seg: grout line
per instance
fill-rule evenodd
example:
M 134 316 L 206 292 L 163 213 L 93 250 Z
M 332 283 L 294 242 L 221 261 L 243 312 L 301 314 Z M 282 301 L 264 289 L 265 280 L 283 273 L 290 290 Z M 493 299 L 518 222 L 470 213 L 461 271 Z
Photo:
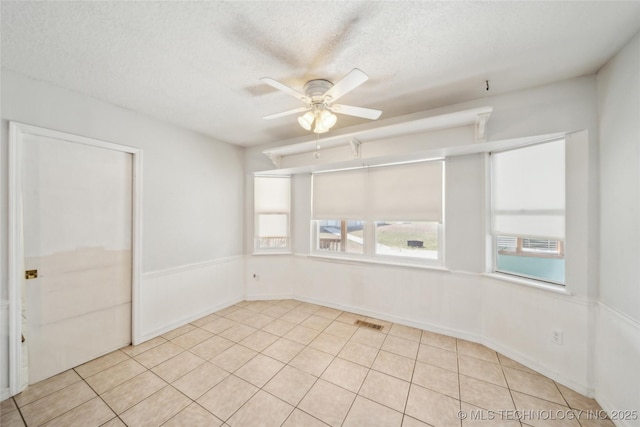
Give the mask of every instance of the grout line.
M 509 391 L 509 395 L 513 404 L 513 407 L 517 410 L 518 408 L 515 401 L 511 387 L 511 386 L 506 376 L 505 369 L 504 371 L 505 366 L 503 365 L 502 361 L 498 355 L 498 359 L 500 363 L 501 370 L 503 374 L 503 376 L 507 385 L 507 390 Z M 519 423 L 522 425 L 522 422 Z
M 120 418 L 119 413 L 118 415 L 112 407 L 104 400 L 101 394 L 98 394 L 92 387 L 92 390 L 96 393 L 98 398 L 104 403 L 107 408 L 109 408 L 115 416 L 114 418 L 118 418 L 122 423 L 126 425 Z M 102 425 L 104 425 L 114 419 L 112 418 L 103 423 Z M 87 385 L 91 386 L 87 383 Z M 140 375 L 143 373 L 139 374 Z
M 285 305 L 281 305 L 281 309 L 275 310 L 282 313 L 276 316 L 264 312 L 278 306 L 284 302 L 290 300 L 279 300 L 272 303 L 264 301 L 248 302 L 240 306 L 237 305 L 226 308 L 227 312 L 224 315 L 216 313 L 212 313 L 207 316 L 216 315 L 211 322 L 198 326 L 188 323 L 194 328 L 177 335 L 169 340 L 162 336 L 172 332 L 172 330 L 160 336 L 163 342 L 140 353 L 135 355 L 131 355 L 121 349 L 114 351 L 121 351 L 128 358 L 92 374 L 89 378 L 121 364 L 129 360 L 133 360 L 138 363 L 137 357 L 156 348 L 160 345 L 170 342 L 176 345 L 173 340 L 199 329 L 213 335 L 208 337 L 204 340 L 196 344 L 197 345 L 215 337 L 225 338 L 219 335 L 238 325 L 255 329 L 249 335 L 237 340 L 231 340 L 232 346 L 221 351 L 211 358 L 207 359 L 192 352 L 193 346 L 187 349 L 179 346 L 181 351 L 151 368 L 143 365 L 145 371 L 128 379 L 122 383 L 118 384 L 103 392 L 104 394 L 123 384 L 128 382 L 139 376 L 149 372 L 159 378 L 162 382 L 163 386 L 135 404 L 121 412 L 123 413 L 127 412 L 169 386 L 187 398 L 189 402 L 186 406 L 168 419 L 163 422 L 165 423 L 174 418 L 193 403 L 194 403 L 217 419 L 221 419 L 205 408 L 199 403 L 172 385 L 174 383 L 203 365 L 199 364 L 181 375 L 170 383 L 155 373 L 152 369 L 164 363 L 175 359 L 179 356 L 187 352 L 224 371 L 228 374 L 227 376 L 200 395 L 198 399 L 216 387 L 232 375 L 241 380 L 246 382 L 257 389 L 250 397 L 231 414 L 226 419 L 222 420 L 224 424 L 239 411 L 261 391 L 266 393 L 293 408 L 284 420 L 283 424 L 287 422 L 296 410 L 296 409 L 307 415 L 324 423 L 324 421 L 313 415 L 305 411 L 298 406 L 309 394 L 312 389 L 318 384 L 321 379 L 327 383 L 345 390 L 354 395 L 354 397 L 347 410 L 341 424 L 343 424 L 354 406 L 356 400 L 359 396 L 384 407 L 396 411 L 397 410 L 375 400 L 367 397 L 360 394 L 365 383 L 370 376 L 372 372 L 380 373 L 409 384 L 401 415 L 403 420 L 411 416 L 406 414 L 409 398 L 411 394 L 411 389 L 414 385 L 419 386 L 413 382 L 415 377 L 420 349 L 422 344 L 455 354 L 456 360 L 458 387 L 458 409 L 462 409 L 461 377 L 460 366 L 460 357 L 463 356 L 479 360 L 483 362 L 490 363 L 484 359 L 476 357 L 472 354 L 461 354 L 459 350 L 460 339 L 455 339 L 453 351 L 438 346 L 434 346 L 427 342 L 422 342 L 424 330 L 417 342 L 418 346 L 414 358 L 408 357 L 409 360 L 413 360 L 413 367 L 409 381 L 374 368 L 376 362 L 380 356 L 386 342 L 391 339 L 390 336 L 395 338 L 408 339 L 389 333 L 393 327 L 395 323 L 385 324 L 383 331 L 374 331 L 368 328 L 360 327 L 356 326 L 354 331 L 347 337 L 336 335 L 328 331 L 331 325 L 337 324 L 341 327 L 354 326 L 353 324 L 344 320 L 338 320 L 342 315 L 349 312 L 338 310 L 327 312 L 328 315 L 339 313 L 334 317 L 327 317 L 316 314 L 323 308 L 320 305 L 308 303 L 300 303 L 294 306 L 289 304 Z M 265 387 L 288 366 L 294 369 L 297 369 L 315 378 L 313 382 L 294 406 L 292 404 L 266 390 Z M 366 374 L 355 392 L 351 391 L 340 385 L 321 378 L 338 358 L 349 363 L 353 363 L 359 367 L 361 366 L 367 369 Z M 259 354 L 282 363 L 282 365 L 266 382 L 259 387 L 237 375 L 236 372 L 241 369 L 255 359 Z M 311 374 L 307 371 L 289 364 L 306 349 L 317 351 L 331 356 L 329 362 L 318 376 Z M 214 363 L 211 360 L 237 345 L 256 353 L 241 365 L 230 372 Z M 351 343 L 356 343 L 374 349 L 375 353 L 370 366 L 363 365 L 344 358 L 340 356 L 341 352 Z M 289 340 L 301 346 L 299 350 L 286 362 L 285 362 L 263 353 L 268 347 L 283 339 Z M 276 339 L 260 351 L 254 350 L 240 343 L 259 331 L 273 335 Z M 353 341 L 354 336 L 362 329 L 373 332 L 377 332 L 384 335 L 381 345 L 377 347 L 357 341 Z M 312 346 L 314 342 L 323 334 L 334 338 L 340 342 L 344 341 L 339 347 L 335 354 L 330 353 Z M 303 327 L 314 331 L 314 335 L 305 345 L 299 342 L 285 337 L 289 333 L 297 327 Z M 264 331 L 264 328 L 278 320 L 292 324 L 292 328 L 283 334 L 279 335 Z M 224 319 L 233 323 L 232 325 L 221 330 L 216 333 L 203 328 L 210 323 L 219 319 Z M 502 375 L 510 394 L 511 401 L 516 408 L 513 392 L 518 390 L 512 389 L 507 379 L 505 366 L 501 358 L 497 356 Z M 76 371 L 77 367 L 72 369 L 77 376 L 90 388 L 115 415 L 122 422 L 121 414 L 116 414 L 114 410 L 110 407 L 100 394 Z M 265 316 L 272 319 L 263 326 L 258 328 L 245 322 L 250 321 L 251 318 L 258 315 Z M 321 326 L 326 320 L 327 324 L 320 329 L 311 328 L 302 324 L 312 318 L 313 315 L 325 320 L 323 322 L 317 321 Z M 281 318 L 295 311 L 302 314 L 298 317 L 303 318 L 294 322 Z M 75 384 L 80 381 L 77 381 L 39 398 L 23 406 L 25 407 L 55 393 Z M 518 391 L 520 393 L 557 405 L 562 405 L 557 402 L 548 400 L 541 397 Z M 554 381 L 555 388 L 561 396 L 567 407 L 573 410 L 570 406 L 567 400 L 560 390 L 557 383 Z M 26 422 L 21 409 L 13 397 L 11 397 L 23 421 L 26 426 Z M 59 417 L 87 402 L 83 402 L 78 405 L 53 418 L 47 420 L 47 422 Z M 504 388 L 505 387 L 479 378 L 471 377 L 474 379 L 485 383 Z M 423 363 L 453 372 L 448 369 L 433 364 L 428 361 Z M 448 397 L 450 396 L 428 387 L 424 387 L 430 390 Z M 393 352 L 389 352 L 396 356 L 407 358 L 406 356 Z M 240 317 L 244 320 L 235 320 L 226 316 Z M 362 317 L 354 314 L 354 319 Z M 186 324 L 176 329 L 185 328 Z M 247 313 L 239 312 L 241 310 L 247 311 Z M 410 338 L 411 343 L 416 341 Z M 257 319 L 257 323 L 263 323 Z M 542 377 L 550 380 L 548 377 L 542 376 Z M 519 371 L 521 371 L 517 368 L 513 368 Z M 232 315 L 237 312 L 236 316 Z M 114 419 L 111 418 L 108 422 Z M 478 405 L 469 404 L 473 406 Z
M 573 411 L 573 409 L 562 392 L 559 388 L 557 382 L 553 380 L 551 380 L 553 383 L 556 389 L 562 398 L 564 402 L 565 402 L 567 407 L 571 408 Z
M 338 354 L 334 355 L 315 348 L 314 347 L 310 347 L 310 344 L 319 336 L 326 331 L 326 330 L 329 326 L 335 322 L 337 322 L 348 325 L 350 324 L 336 320 L 340 315 L 339 315 L 334 319 L 327 319 L 332 321 L 326 326 L 306 345 L 290 360 L 292 360 L 306 348 L 311 348 L 312 350 L 316 350 L 329 355 L 332 356 L 332 359 L 327 366 L 323 371 L 316 379 L 299 401 L 297 405 L 294 407 L 294 411 L 291 412 L 293 413 L 297 408 L 301 411 L 306 413 L 306 412 L 298 407 L 298 404 L 304 400 L 304 399 L 315 385 L 316 385 L 321 378 L 324 373 L 335 360 L 339 357 L 338 355 L 351 339 L 355 333 L 356 333 L 359 328 L 359 327 L 351 334 L 347 340 L 342 346 L 338 352 Z M 345 415 L 345 419 L 352 407 L 358 394 L 356 391 L 354 399 L 351 404 Z M 347 391 L 351 393 L 354 393 L 350 390 L 345 389 L 339 385 L 333 383 L 326 380 L 322 380 L 324 381 L 335 386 L 342 388 Z M 344 338 L 331 334 L 327 332 L 325 332 L 329 335 L 333 336 L 337 338 Z M 308 319 L 309 318 L 307 318 L 303 320 L 297 325 L 302 325 L 300 324 Z M 363 382 L 360 386 L 358 390 L 359 391 L 361 387 L 364 382 L 364 379 Z M 309 415 L 316 419 L 319 419 L 312 415 L 308 414 Z M 270 393 L 268 394 L 272 394 L 267 391 L 266 389 L 265 392 Z M 289 366 L 288 362 L 285 366 Z M 311 375 L 315 377 L 315 375 L 311 374 L 309 375 Z M 301 371 L 307 373 L 309 373 L 305 371 Z M 274 397 L 278 398 L 280 397 L 276 396 Z M 286 418 L 285 420 L 283 424 L 286 422 Z M 291 366 L 294 368 L 296 367 L 295 366 Z M 288 419 L 291 415 L 291 414 L 287 418 Z M 317 316 L 320 317 L 324 317 L 322 316 Z M 358 366 L 362 366 L 360 365 L 358 364 Z M 369 370 L 370 372 L 370 368 L 368 368 Z M 323 422 L 324 424 L 324 421 L 320 421 Z M 344 360 L 346 359 L 341 359 Z M 366 376 L 365 379 L 366 381 Z
M 58 392 L 83 380 L 82 376 L 81 378 L 78 374 L 79 380 L 73 382 L 68 384 L 65 386 L 53 391 L 38 398 L 22 405 L 22 406 L 18 405 L 17 401 L 15 400 L 15 396 L 10 397 L 14 400 L 14 404 L 15 402 L 17 408 L 20 409 L 24 408 L 43 399 L 52 395 Z M 74 368 L 69 369 L 74 371 Z M 66 370 L 62 373 L 67 372 Z
M 405 400 L 405 404 L 403 408 L 403 419 L 406 412 L 409 398 L 411 394 L 413 382 L 413 378 L 417 364 L 417 358 L 418 354 L 416 351 L 416 357 L 414 360 L 414 364 L 413 369 L 411 375 L 411 377 L 408 382 L 409 382 L 409 388 L 406 399 Z M 420 345 L 418 342 L 418 352 L 420 347 Z M 385 341 L 386 343 L 386 339 L 385 337 Z
M 22 419 L 24 427 L 25 426 L 27 426 L 27 423 L 25 418 L 23 414 L 14 397 L 13 396 L 9 398 L 12 399 L 20 416 L 21 420 Z M 1 413 L 0 415 L 1 417 Z
M 71 408 L 51 418 L 46 419 L 42 421 L 39 425 L 41 425 L 52 421 L 77 408 L 82 405 L 88 402 L 94 398 L 99 396 L 91 386 L 81 377 L 81 381 L 74 382 L 74 383 L 60 389 L 55 392 L 46 396 L 51 396 L 54 394 L 74 385 L 78 384 L 80 382 L 84 382 L 95 395 L 87 400 L 82 402 Z M 28 403 L 25 407 L 32 403 L 36 402 L 41 399 Z M 23 420 L 26 426 L 27 425 L 26 421 L 23 416 Z M 72 368 L 74 370 L 76 369 Z M 21 414 L 22 417 L 22 413 Z
M 462 414 L 462 398 L 461 385 L 460 376 L 461 378 L 460 368 L 458 346 L 458 340 L 456 337 L 454 344 L 455 352 L 456 356 L 457 374 L 458 381 L 459 405 L 459 413 Z M 462 425 L 462 419 L 460 419 L 460 425 Z M 457 418 L 461 418 L 463 417 L 459 417 Z
M 124 410 L 119 414 L 115 414 L 120 418 L 122 414 L 123 414 L 131 410 L 143 402 L 147 400 L 162 390 L 163 390 L 168 386 L 170 385 L 163 379 L 149 369 L 147 370 L 150 371 L 155 375 L 162 381 L 166 384 L 160 388 L 138 402 Z
M 230 375 L 232 375 L 243 381 L 244 381 L 253 386 L 258 388 L 258 390 L 254 393 L 242 404 L 232 413 L 225 419 L 224 418 L 223 422 L 226 426 L 226 422 L 230 419 L 248 403 L 259 391 L 263 391 L 268 394 L 274 397 L 288 405 L 293 406 L 293 409 L 291 413 L 293 413 L 297 407 L 297 406 L 298 405 L 294 406 L 280 398 L 280 397 L 274 395 L 266 390 L 264 390 L 264 387 L 279 373 L 287 366 L 290 364 L 282 362 L 270 356 L 263 354 L 261 350 L 260 352 L 256 352 L 257 354 L 255 355 L 241 366 L 236 369 L 232 372 L 230 372 Z M 252 360 L 260 354 L 262 354 L 264 356 L 277 361 L 281 363 L 283 363 L 283 365 L 267 382 L 260 387 L 258 387 L 254 384 L 234 374 L 236 372 L 251 361 Z M 306 346 L 305 346 L 297 353 L 296 354 L 291 360 L 296 357 L 299 353 L 303 351 Z M 286 419 L 282 422 L 284 423 L 289 418 L 291 414 L 289 414 Z M 249 348 L 237 342 L 235 343 L 246 348 Z M 215 387 L 214 385 L 209 391 Z M 207 410 L 207 412 L 211 413 L 211 412 Z M 215 414 L 211 414 L 213 415 L 217 417 Z M 255 351 L 255 350 L 250 349 L 250 350 Z M 284 336 L 283 337 L 279 337 L 279 338 L 283 338 Z M 259 329 L 257 330 L 261 330 L 263 329 Z M 300 324 L 296 325 L 299 326 L 299 325 Z M 206 393 L 207 392 L 203 393 L 206 394 Z M 299 400 L 302 401 L 302 400 L 303 399 Z M 269 347 L 268 345 L 267 348 Z
M 284 369 L 289 364 L 278 360 L 272 357 L 265 354 L 261 351 L 257 352 L 257 351 L 249 348 L 239 343 L 248 337 L 245 337 L 239 341 L 235 341 L 231 340 L 230 341 L 234 342 L 234 345 L 239 345 L 248 349 L 252 351 L 256 352 L 256 354 L 243 364 L 232 372 L 230 372 L 212 362 L 208 361 L 207 362 L 211 363 L 215 366 L 227 372 L 229 372 L 229 376 L 226 377 L 221 381 L 213 386 L 201 395 L 200 397 L 210 391 L 223 381 L 227 379 L 231 374 L 240 380 L 244 381 L 253 386 L 257 388 L 257 386 L 238 376 L 234 374 L 236 372 L 251 361 L 254 360 L 257 355 L 261 354 L 264 356 L 277 361 L 284 364 L 264 385 L 258 388 L 258 390 L 254 393 L 239 407 L 225 419 L 222 420 L 225 425 L 227 421 L 231 418 L 243 407 L 261 390 L 291 406 L 289 403 L 263 389 L 270 381 L 274 377 Z M 218 419 L 221 419 L 212 413 L 207 409 L 201 406 L 196 400 L 191 400 L 200 406 L 208 412 Z M 225 316 L 221 316 L 227 319 L 243 325 L 247 325 L 244 323 L 238 322 Z M 252 332 L 249 336 L 258 331 L 262 330 L 262 328 L 258 328 L 256 331 Z M 227 349 L 223 350 L 220 354 L 221 354 L 234 346 L 233 345 Z M 228 314 L 230 314 L 238 310 L 235 310 Z M 278 339 L 283 338 L 283 337 L 278 336 Z M 279 318 L 274 318 L 274 321 L 278 319 Z M 292 408 L 296 409 L 297 405 Z M 266 350 L 271 344 L 265 348 Z M 290 309 L 287 313 L 291 311 Z M 264 326 L 265 328 L 268 324 Z M 219 335 L 218 333 L 214 335 Z M 212 359 L 216 357 L 215 355 Z M 225 331 L 221 331 L 221 333 Z M 296 355 L 300 353 L 298 352 Z M 286 313 L 282 314 L 285 315 Z

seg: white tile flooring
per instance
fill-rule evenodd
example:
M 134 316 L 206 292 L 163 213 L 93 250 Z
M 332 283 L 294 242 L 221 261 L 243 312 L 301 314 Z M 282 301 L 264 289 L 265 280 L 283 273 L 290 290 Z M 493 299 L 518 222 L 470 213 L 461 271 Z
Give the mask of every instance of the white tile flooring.
M 345 427 L 496 426 L 613 426 L 596 402 L 569 389 L 484 346 L 475 343 L 312 304 L 291 300 L 242 302 L 179 328 L 137 346 L 123 348 L 29 387 L 19 395 L 2 402 L 0 426 L 152 426 L 311 427 L 341 426 Z M 383 325 L 382 331 L 356 326 L 355 320 L 365 320 Z

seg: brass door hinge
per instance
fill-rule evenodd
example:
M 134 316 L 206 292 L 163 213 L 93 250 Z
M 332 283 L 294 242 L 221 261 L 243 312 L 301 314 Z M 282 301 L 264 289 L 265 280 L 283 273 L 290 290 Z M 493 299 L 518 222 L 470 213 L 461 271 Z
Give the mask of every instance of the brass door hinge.
M 26 270 L 25 273 L 25 279 L 27 280 L 34 279 L 38 277 L 38 271 L 36 270 Z

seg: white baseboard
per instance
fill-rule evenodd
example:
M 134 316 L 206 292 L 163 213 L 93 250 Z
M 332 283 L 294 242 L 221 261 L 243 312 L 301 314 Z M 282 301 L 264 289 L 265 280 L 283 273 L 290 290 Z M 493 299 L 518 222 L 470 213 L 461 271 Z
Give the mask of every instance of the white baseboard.
M 445 328 L 431 324 L 388 314 L 353 306 L 338 304 L 329 301 L 299 296 L 293 296 L 293 299 L 301 301 L 320 305 L 362 315 L 408 326 L 426 330 L 437 333 L 475 342 L 481 342 L 481 336 L 452 328 Z
M 594 389 L 587 387 L 583 384 L 578 383 L 569 379 L 558 373 L 549 370 L 535 361 L 517 351 L 488 339 L 483 338 L 480 343 L 523 365 L 559 383 L 588 397 L 594 397 Z
M 596 386 L 595 399 L 607 413 L 612 415 L 635 410 L 639 412 L 635 420 L 630 418 L 612 419 L 617 427 L 640 427 L 640 407 L 638 399 L 640 395 L 640 372 L 637 367 L 640 359 L 640 322 L 615 308 L 602 302 L 598 302 L 596 319 L 596 367 L 595 382 Z
M 293 299 L 301 301 L 320 305 L 392 322 L 445 335 L 470 341 L 482 344 L 514 360 L 519 363 L 556 381 L 582 394 L 589 396 L 593 396 L 595 391 L 591 388 L 586 388 L 583 384 L 579 384 L 551 371 L 518 352 L 514 350 L 487 339 L 483 336 L 452 328 L 446 328 L 426 322 L 417 321 L 398 316 L 391 315 L 353 306 L 338 304 L 328 301 L 294 295 Z
M 171 323 L 163 327 L 147 333 L 141 337 L 141 343 L 166 333 L 172 330 L 185 325 L 189 323 L 233 305 L 243 300 L 240 298 L 236 299 L 230 300 L 216 305 L 206 310 Z
M 620 412 L 620 408 L 610 402 L 604 397 L 600 395 L 596 389 L 595 399 L 602 408 L 607 414 L 611 414 L 615 411 Z M 640 418 L 635 420 L 627 419 L 617 419 L 612 421 L 616 427 L 636 427 L 640 426 Z M 634 409 L 638 411 L 638 417 L 640 417 L 640 408 L 629 408 L 632 410 Z
M 244 299 L 247 301 L 274 300 L 278 300 L 295 299 L 293 295 L 289 293 L 282 293 L 278 294 L 256 294 L 246 295 Z
M 211 260 L 145 274 L 142 281 L 140 290 L 141 306 L 141 317 L 139 342 L 143 342 L 202 317 L 229 306 L 242 300 L 242 268 L 243 258 L 238 256 Z

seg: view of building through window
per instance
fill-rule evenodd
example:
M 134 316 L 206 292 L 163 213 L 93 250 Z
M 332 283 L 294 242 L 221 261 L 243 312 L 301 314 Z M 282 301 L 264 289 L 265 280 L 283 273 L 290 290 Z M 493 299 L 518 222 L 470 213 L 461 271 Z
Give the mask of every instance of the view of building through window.
M 340 220 L 317 220 L 318 231 L 317 236 L 318 236 L 317 249 L 321 251 L 334 252 L 341 252 L 355 254 L 364 254 L 364 240 L 363 235 L 364 221 Z
M 564 280 L 564 242 L 557 240 L 527 238 L 511 236 L 497 236 L 496 265 L 496 270 L 505 273 L 518 275 L 562 284 Z

